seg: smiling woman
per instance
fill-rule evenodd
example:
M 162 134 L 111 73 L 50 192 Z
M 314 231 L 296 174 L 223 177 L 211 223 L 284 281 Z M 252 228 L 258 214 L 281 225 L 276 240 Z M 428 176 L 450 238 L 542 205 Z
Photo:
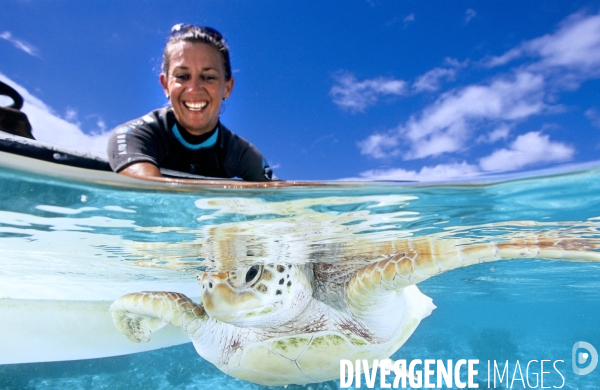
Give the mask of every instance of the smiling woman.
M 160 82 L 171 105 L 151 112 L 143 117 L 117 127 L 112 133 L 108 146 L 108 153 L 112 170 L 125 175 L 145 179 L 164 181 L 173 180 L 162 175 L 159 168 L 165 168 L 193 175 L 222 178 L 238 177 L 250 181 L 266 181 L 277 180 L 265 159 L 257 148 L 244 139 L 234 134 L 220 123 L 219 116 L 222 101 L 226 100 L 232 92 L 234 81 L 231 75 L 231 68 L 227 43 L 219 32 L 211 28 L 177 23 L 172 29 L 170 37 L 164 50 L 162 72 L 160 76 Z

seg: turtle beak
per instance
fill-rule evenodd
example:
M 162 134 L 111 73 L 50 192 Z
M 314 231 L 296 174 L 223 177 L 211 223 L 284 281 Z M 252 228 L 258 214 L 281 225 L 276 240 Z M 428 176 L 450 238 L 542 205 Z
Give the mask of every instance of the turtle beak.
M 233 323 L 250 311 L 253 311 L 265 305 L 252 291 L 245 289 L 233 289 L 227 281 L 228 273 L 224 272 L 213 274 L 205 273 L 199 277 L 199 282 L 201 286 L 202 302 L 207 313 L 210 317 L 223 322 L 229 323 Z

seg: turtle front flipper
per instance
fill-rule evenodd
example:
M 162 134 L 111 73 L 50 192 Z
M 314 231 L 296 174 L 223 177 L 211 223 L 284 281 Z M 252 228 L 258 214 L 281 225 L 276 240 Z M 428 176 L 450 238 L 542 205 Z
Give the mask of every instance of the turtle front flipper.
M 472 239 L 442 239 L 426 236 L 394 242 L 394 247 L 399 253 L 364 267 L 357 272 L 348 283 L 346 291 L 347 301 L 352 311 L 357 314 L 372 311 L 371 307 L 392 291 L 399 291 L 408 286 L 414 285 L 431 277 L 447 271 L 480 263 L 505 260 L 530 258 L 582 262 L 600 262 L 600 243 L 598 239 L 586 238 L 563 231 L 558 232 L 530 233 L 523 235 L 510 235 L 499 238 L 499 242 L 476 242 Z
M 110 310 L 115 325 L 120 332 L 125 335 L 133 342 L 148 342 L 151 334 L 169 323 L 180 328 L 190 335 L 194 334 L 206 320 L 207 316 L 203 308 L 192 301 L 186 295 L 170 292 L 141 292 L 126 295 L 118 299 L 111 305 Z

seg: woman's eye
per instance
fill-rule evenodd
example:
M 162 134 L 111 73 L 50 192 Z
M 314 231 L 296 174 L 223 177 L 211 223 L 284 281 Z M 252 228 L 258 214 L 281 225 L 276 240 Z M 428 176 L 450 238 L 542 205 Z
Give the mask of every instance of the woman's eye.
M 245 279 L 246 283 L 248 283 L 252 281 L 257 275 L 259 271 L 259 266 L 257 265 L 255 265 L 251 267 L 246 274 L 246 278 Z
M 212 81 L 217 80 L 217 77 L 216 76 L 208 75 L 203 75 L 202 78 L 203 80 L 208 81 Z
M 173 77 L 178 80 L 187 80 L 189 79 L 189 75 L 185 75 L 186 74 L 182 75 L 174 75 Z

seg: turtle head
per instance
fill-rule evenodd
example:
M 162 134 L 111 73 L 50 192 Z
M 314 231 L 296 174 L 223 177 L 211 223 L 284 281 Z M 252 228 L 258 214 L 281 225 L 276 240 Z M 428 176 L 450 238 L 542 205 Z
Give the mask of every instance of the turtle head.
M 256 265 L 241 266 L 227 272 L 206 272 L 198 276 L 201 289 L 203 306 L 210 317 L 236 326 L 265 328 L 284 324 L 297 317 L 306 307 L 312 298 L 313 289 L 311 276 L 312 268 L 307 265 L 276 265 L 254 264 Z

